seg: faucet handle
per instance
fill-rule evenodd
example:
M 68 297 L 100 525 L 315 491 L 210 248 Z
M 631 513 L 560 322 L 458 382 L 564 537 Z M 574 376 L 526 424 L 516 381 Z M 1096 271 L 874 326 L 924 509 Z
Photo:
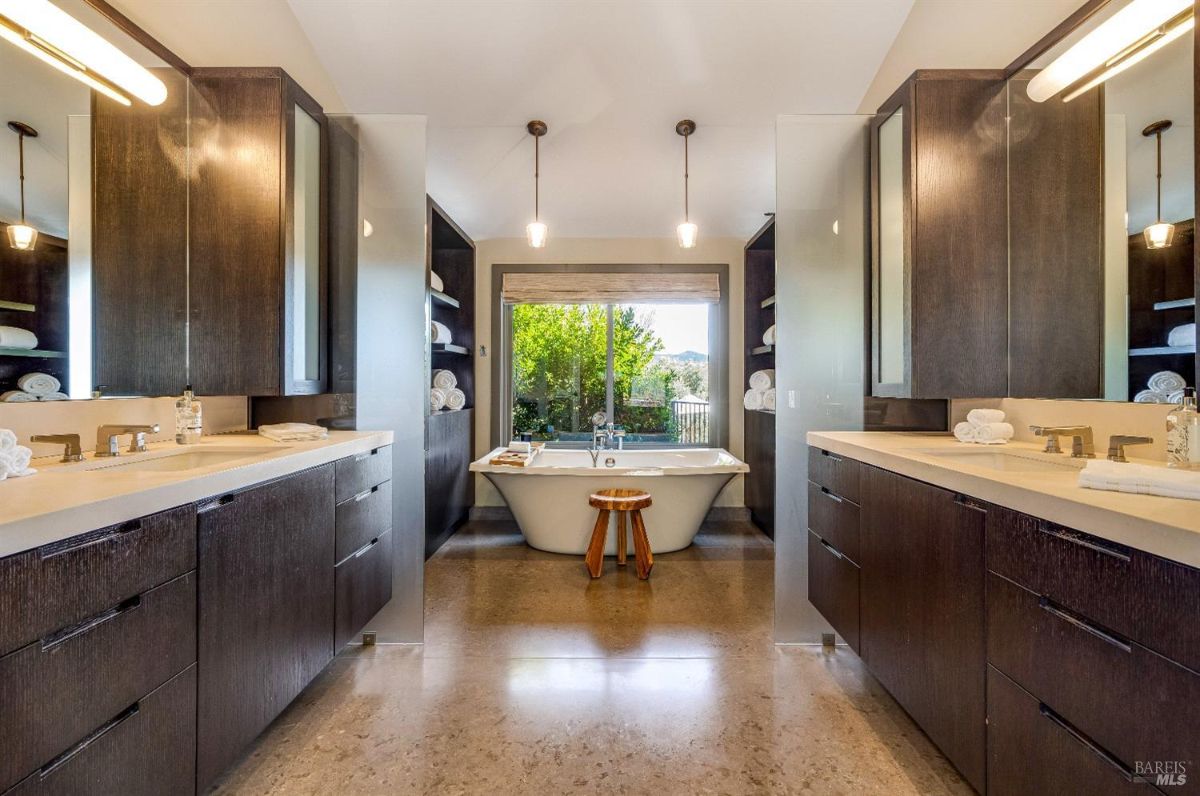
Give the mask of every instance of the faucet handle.
M 42 435 L 31 435 L 30 442 L 60 443 L 64 445 L 64 451 L 61 461 L 65 463 L 83 461 L 84 457 L 81 450 L 80 435 L 76 434 L 46 434 Z
M 1154 441 L 1152 437 L 1143 436 L 1121 435 L 1112 435 L 1110 438 L 1107 458 L 1112 461 L 1117 462 L 1127 462 L 1128 460 L 1125 455 L 1125 446 L 1132 445 L 1150 444 Z
M 1095 458 L 1093 438 L 1093 429 L 1089 426 L 1054 426 L 1046 427 L 1033 425 L 1029 428 L 1035 435 L 1048 437 L 1044 453 L 1062 453 L 1059 444 L 1059 437 L 1073 437 L 1072 458 Z

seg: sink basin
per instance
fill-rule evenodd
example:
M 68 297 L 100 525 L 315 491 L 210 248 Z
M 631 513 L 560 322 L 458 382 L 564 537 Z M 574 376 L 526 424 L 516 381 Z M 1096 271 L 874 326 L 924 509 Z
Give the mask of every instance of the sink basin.
M 218 465 L 226 464 L 280 450 L 280 448 L 249 448 L 227 449 L 183 450 L 162 455 L 146 454 L 128 454 L 129 459 L 125 461 L 124 456 L 118 459 L 95 464 L 88 469 L 95 471 L 107 471 L 117 469 L 125 471 L 176 472 L 198 469 Z
M 950 450 L 938 449 L 919 452 L 944 461 L 1009 472 L 1054 472 L 1061 473 L 1078 471 L 1084 467 L 1084 460 L 1031 452 L 982 449 L 970 450 Z

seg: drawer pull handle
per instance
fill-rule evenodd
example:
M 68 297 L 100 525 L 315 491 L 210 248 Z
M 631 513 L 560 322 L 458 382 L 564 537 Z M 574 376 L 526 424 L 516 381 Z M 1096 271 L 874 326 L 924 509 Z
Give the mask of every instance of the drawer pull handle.
M 843 457 L 826 450 L 821 450 L 820 452 L 822 456 L 827 458 L 836 463 L 839 463 L 843 461 Z
M 88 547 L 110 541 L 126 534 L 140 530 L 142 526 L 142 519 L 136 519 L 110 528 L 89 532 L 62 542 L 46 545 L 39 549 L 39 558 L 43 560 L 78 551 Z
M 820 540 L 820 544 L 838 560 L 845 560 L 845 555 L 830 545 L 824 540 Z
M 365 545 L 353 554 L 353 558 L 358 558 L 364 555 L 378 543 L 380 539 L 376 538 Z
M 136 716 L 140 711 L 139 703 L 135 703 L 129 707 L 91 733 L 75 745 L 52 760 L 41 768 L 38 773 L 40 779 L 44 779 L 50 775 L 57 769 L 124 722 Z
M 1039 598 L 1039 605 L 1043 610 L 1077 628 L 1084 631 L 1109 644 L 1127 653 L 1132 653 L 1132 648 L 1130 644 L 1104 630 L 1081 617 L 1056 605 L 1046 595 Z
M 1045 704 L 1040 702 L 1039 707 L 1041 715 L 1049 720 L 1059 728 L 1102 760 L 1117 770 L 1124 779 L 1132 782 L 1134 778 L 1131 772 L 1119 761 L 1105 750 L 1079 731 Z
M 199 505 L 197 509 L 198 514 L 204 513 L 233 503 L 237 498 L 237 494 L 227 494 Z
M 49 651 L 63 644 L 72 639 L 87 633 L 112 620 L 139 607 L 141 603 L 141 596 L 137 595 L 126 600 L 114 607 L 97 614 L 42 639 L 41 648 L 43 652 Z
M 378 491 L 379 487 L 375 486 L 371 488 L 366 490 L 354 496 L 354 500 L 357 502 L 364 500 L 372 494 Z
M 833 493 L 828 489 L 822 486 L 821 491 L 822 493 L 834 501 L 838 503 L 843 503 L 845 499 Z
M 1131 562 L 1131 556 L 1123 551 L 1083 538 L 1080 534 L 1052 526 L 1048 523 L 1039 523 L 1038 529 L 1050 536 L 1087 549 L 1116 559 L 1126 563 Z
M 956 504 L 968 509 L 984 514 L 988 513 L 986 507 L 966 495 L 959 494 L 955 494 L 954 501 Z

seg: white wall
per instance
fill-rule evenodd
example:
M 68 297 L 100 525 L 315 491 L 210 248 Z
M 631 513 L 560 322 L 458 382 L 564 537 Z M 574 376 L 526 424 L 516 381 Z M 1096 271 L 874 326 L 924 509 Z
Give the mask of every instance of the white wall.
M 626 238 L 622 239 L 552 238 L 544 249 L 531 249 L 524 238 L 500 238 L 477 241 L 476 292 L 476 346 L 486 346 L 489 356 L 476 358 L 475 385 L 475 458 L 491 450 L 492 374 L 492 268 L 493 264 L 728 264 L 730 289 L 729 304 L 729 449 L 736 456 L 743 456 L 743 412 L 741 399 L 743 391 L 744 283 L 743 241 L 735 238 L 704 238 L 702 228 L 700 242 L 691 250 L 680 249 L 675 238 Z M 476 476 L 476 506 L 504 506 L 502 498 L 484 477 Z M 717 497 L 716 506 L 744 506 L 742 478 L 738 477 Z

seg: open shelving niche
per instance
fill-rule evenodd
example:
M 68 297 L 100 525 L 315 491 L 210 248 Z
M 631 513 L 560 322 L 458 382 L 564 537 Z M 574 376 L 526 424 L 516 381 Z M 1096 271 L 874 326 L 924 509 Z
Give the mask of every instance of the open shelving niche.
M 775 368 L 777 345 L 762 344 L 763 334 L 776 320 L 775 233 L 775 221 L 772 215 L 747 243 L 744 250 L 744 353 L 744 389 L 749 389 L 749 377 L 754 371 Z M 744 413 L 744 431 L 745 459 L 751 470 L 745 477 L 744 498 L 754 523 L 769 536 L 774 537 L 775 493 L 775 413 L 768 411 L 748 411 Z
M 1168 370 L 1177 372 L 1184 377 L 1188 386 L 1196 386 L 1198 360 L 1196 346 L 1171 346 L 1167 344 L 1170 330 L 1178 326 L 1195 322 L 1196 290 L 1194 255 L 1195 219 L 1176 222 L 1176 235 L 1173 245 L 1167 249 L 1147 250 L 1141 232 L 1128 237 L 1129 271 L 1129 315 L 1128 386 L 1130 398 L 1147 387 L 1148 377 L 1159 371 Z
M 6 246 L 0 248 L 0 326 L 12 326 L 29 330 L 37 336 L 39 347 L 31 349 L 0 346 L 0 393 L 17 389 L 17 380 L 24 374 L 35 371 L 49 373 L 67 385 L 69 369 L 68 338 L 69 284 L 66 240 L 43 232 L 35 249 L 27 252 L 18 252 Z M 0 233 L 7 226 L 0 223 Z

